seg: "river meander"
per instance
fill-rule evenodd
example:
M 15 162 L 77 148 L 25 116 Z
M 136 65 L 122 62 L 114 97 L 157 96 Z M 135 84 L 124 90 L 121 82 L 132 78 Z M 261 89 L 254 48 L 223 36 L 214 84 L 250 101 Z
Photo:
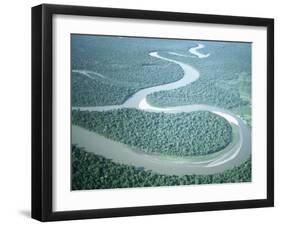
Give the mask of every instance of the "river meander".
M 231 124 L 233 131 L 233 137 L 232 141 L 227 147 L 220 151 L 206 156 L 186 157 L 174 157 L 152 154 L 148 154 L 116 141 L 111 140 L 105 137 L 75 125 L 72 126 L 72 143 L 84 148 L 88 151 L 112 160 L 113 162 L 141 167 L 147 170 L 151 170 L 160 174 L 173 175 L 198 174 L 211 174 L 225 171 L 239 165 L 248 159 L 251 154 L 251 130 L 241 118 L 227 110 L 213 106 L 207 105 L 188 105 L 165 108 L 152 106 L 146 101 L 146 97 L 153 92 L 175 89 L 189 84 L 197 80 L 200 76 L 200 72 L 190 65 L 170 58 L 160 56 L 158 52 L 151 52 L 149 56 L 174 63 L 180 66 L 185 74 L 180 80 L 170 83 L 142 89 L 137 92 L 120 105 L 115 105 L 88 107 L 72 107 L 73 110 L 88 111 L 105 111 L 124 108 L 133 108 L 149 112 L 164 112 L 168 114 L 173 114 L 183 112 L 204 111 L 208 111 L 218 115 L 226 119 Z M 198 46 L 190 48 L 189 52 L 199 58 L 206 58 L 211 54 L 202 54 L 197 51 L 205 47 L 201 43 Z M 86 71 L 74 70 L 76 73 L 80 73 L 90 78 L 92 78 Z

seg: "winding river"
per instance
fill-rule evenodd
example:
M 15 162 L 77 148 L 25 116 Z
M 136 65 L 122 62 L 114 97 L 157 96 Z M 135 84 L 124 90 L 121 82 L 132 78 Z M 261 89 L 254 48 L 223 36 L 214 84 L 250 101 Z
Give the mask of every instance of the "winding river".
M 72 125 L 72 143 L 85 148 L 89 152 L 95 153 L 111 160 L 115 162 L 139 167 L 162 174 L 171 175 L 202 174 L 204 175 L 218 173 L 239 165 L 248 159 L 251 153 L 251 132 L 248 126 L 239 117 L 227 110 L 209 105 L 186 105 L 166 108 L 156 107 L 149 104 L 146 99 L 147 95 L 158 91 L 175 89 L 184 86 L 193 82 L 199 78 L 200 74 L 195 68 L 188 64 L 165 57 L 160 56 L 158 52 L 151 52 L 149 55 L 158 59 L 174 63 L 180 66 L 185 74 L 180 80 L 167 84 L 160 85 L 140 90 L 134 94 L 121 105 L 98 106 L 92 107 L 72 107 L 73 110 L 88 111 L 105 111 L 124 108 L 134 108 L 149 112 L 162 112 L 174 114 L 174 113 L 200 111 L 208 111 L 218 115 L 224 118 L 232 125 L 233 131 L 233 141 L 227 147 L 220 151 L 206 156 L 184 157 L 173 157 L 154 154 L 147 154 L 119 142 L 107 138 L 78 126 Z M 198 44 L 198 46 L 190 48 L 189 52 L 194 55 L 190 57 L 206 58 L 211 54 L 203 54 L 197 51 L 205 46 L 202 44 Z M 92 74 L 100 77 L 104 76 L 98 73 L 82 70 L 73 70 L 73 72 L 80 73 L 93 80 Z M 175 55 L 174 51 L 171 55 Z

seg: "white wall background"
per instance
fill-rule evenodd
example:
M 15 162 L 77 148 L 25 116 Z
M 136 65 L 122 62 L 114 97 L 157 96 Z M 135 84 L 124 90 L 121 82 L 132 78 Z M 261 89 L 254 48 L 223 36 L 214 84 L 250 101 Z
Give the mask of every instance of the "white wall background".
M 1 144 L 0 173 L 1 182 L 0 191 L 0 225 L 39 225 L 37 221 L 30 219 L 30 190 L 31 126 L 31 99 L 30 53 L 31 45 L 31 18 L 30 7 L 42 3 L 42 1 L 31 0 L 23 1 L 1 1 L 1 17 L 0 54 L 1 58 L 0 91 L 1 114 L 0 121 Z M 58 1 L 48 1 L 44 3 L 67 4 L 109 7 L 130 8 L 152 10 L 175 11 L 198 13 L 221 14 L 243 16 L 266 17 L 275 18 L 275 60 L 276 64 L 275 71 L 275 117 L 275 169 L 276 195 L 275 208 L 268 208 L 241 210 L 162 215 L 91 220 L 60 222 L 52 224 L 59 225 L 136 225 L 153 225 L 189 224 L 204 225 L 208 224 L 221 225 L 264 225 L 270 222 L 274 225 L 280 220 L 281 206 L 281 181 L 280 177 L 281 167 L 277 162 L 281 157 L 280 151 L 281 147 L 281 90 L 278 86 L 281 82 L 280 76 L 281 68 L 277 61 L 281 58 L 279 51 L 281 47 L 280 43 L 281 37 L 280 25 L 281 21 L 280 7 L 277 0 L 256 1 L 234 0 L 230 1 L 220 0 L 205 1 L 201 0 L 173 0 L 169 1 L 157 0 L 97 0 L 93 1 L 87 0 L 62 0 Z

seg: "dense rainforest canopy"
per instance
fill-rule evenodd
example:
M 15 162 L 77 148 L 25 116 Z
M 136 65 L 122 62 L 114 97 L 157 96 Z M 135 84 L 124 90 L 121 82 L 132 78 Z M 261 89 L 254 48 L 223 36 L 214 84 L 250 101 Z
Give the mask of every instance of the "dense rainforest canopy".
M 220 150 L 227 146 L 232 141 L 232 129 L 230 124 L 223 118 L 215 114 L 206 111 L 202 111 L 187 113 L 163 113 L 147 112 L 135 109 L 122 109 L 100 112 L 93 112 L 76 110 L 72 111 L 72 123 L 98 133 L 106 137 L 129 145 L 147 153 L 155 153 L 167 155 L 182 156 L 194 156 L 211 154 Z
M 105 36 L 96 36 L 72 35 L 71 40 L 72 55 L 71 56 L 71 64 L 72 70 L 83 70 L 95 72 L 103 76 L 103 77 L 92 74 L 92 79 L 86 76 L 76 72 L 72 72 L 72 106 L 96 106 L 121 104 L 130 96 L 140 89 L 168 83 L 178 80 L 183 77 L 183 71 L 178 65 L 149 56 L 150 52 L 155 49 L 168 50 L 166 41 L 159 39 L 135 39 L 123 37 L 122 38 Z M 169 41 L 170 46 L 180 47 L 180 43 L 173 41 Z
M 114 163 L 110 160 L 92 153 L 89 153 L 82 149 L 76 146 L 72 146 L 72 190 L 101 189 L 117 188 L 140 187 L 163 186 L 185 185 L 200 184 L 223 183 L 251 182 L 251 159 L 249 159 L 241 165 L 225 171 L 221 173 L 210 175 L 197 175 L 173 176 L 163 175 L 132 166 Z
M 161 56 L 172 58 L 178 61 L 187 63 L 197 69 L 200 73 L 199 79 L 192 83 L 177 89 L 155 92 L 147 96 L 147 100 L 151 105 L 161 107 L 178 106 L 192 104 L 205 104 L 225 108 L 239 115 L 251 126 L 251 58 L 251 43 L 238 43 L 208 42 L 212 43 L 202 50 L 203 51 L 211 53 L 209 57 L 203 59 L 188 57 L 183 57 L 176 55 L 172 55 L 165 51 L 160 52 Z M 188 54 L 186 50 L 176 51 L 183 55 Z
M 112 36 L 86 35 L 71 34 L 71 95 L 72 107 L 102 106 L 109 105 L 120 105 L 138 91 L 145 88 L 174 82 L 180 80 L 184 74 L 183 69 L 178 64 L 148 55 L 156 51 L 160 56 L 190 65 L 200 73 L 200 77 L 190 84 L 155 92 L 145 97 L 150 105 L 162 108 L 195 104 L 203 104 L 227 109 L 239 117 L 251 127 L 251 43 L 211 41 L 199 41 L 206 46 L 198 51 L 209 56 L 205 58 L 199 58 L 189 52 L 190 48 L 198 45 L 198 41 L 150 38 L 136 38 Z M 137 151 L 169 158 L 188 158 L 195 156 L 199 158 L 208 158 L 210 154 L 216 155 L 221 150 L 232 145 L 240 134 L 237 128 L 218 115 L 205 111 L 200 111 L 188 113 L 159 113 L 147 112 L 135 109 L 123 108 L 101 112 L 72 110 L 72 124 L 77 125 L 108 138 L 125 144 L 131 147 L 132 151 Z M 251 158 L 230 170 L 210 175 L 162 175 L 146 169 L 142 167 L 120 164 L 85 150 L 78 145 L 72 144 L 72 190 L 140 187 L 200 184 L 247 182 L 251 181 Z

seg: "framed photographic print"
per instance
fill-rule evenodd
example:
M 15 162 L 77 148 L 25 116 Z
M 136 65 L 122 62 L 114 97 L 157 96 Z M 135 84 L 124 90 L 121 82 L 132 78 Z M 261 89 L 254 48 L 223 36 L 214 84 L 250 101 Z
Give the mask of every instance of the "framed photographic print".
M 32 8 L 32 217 L 41 221 L 47 221 L 186 212 L 274 206 L 274 200 L 274 23 L 273 19 L 152 11 L 43 4 Z

